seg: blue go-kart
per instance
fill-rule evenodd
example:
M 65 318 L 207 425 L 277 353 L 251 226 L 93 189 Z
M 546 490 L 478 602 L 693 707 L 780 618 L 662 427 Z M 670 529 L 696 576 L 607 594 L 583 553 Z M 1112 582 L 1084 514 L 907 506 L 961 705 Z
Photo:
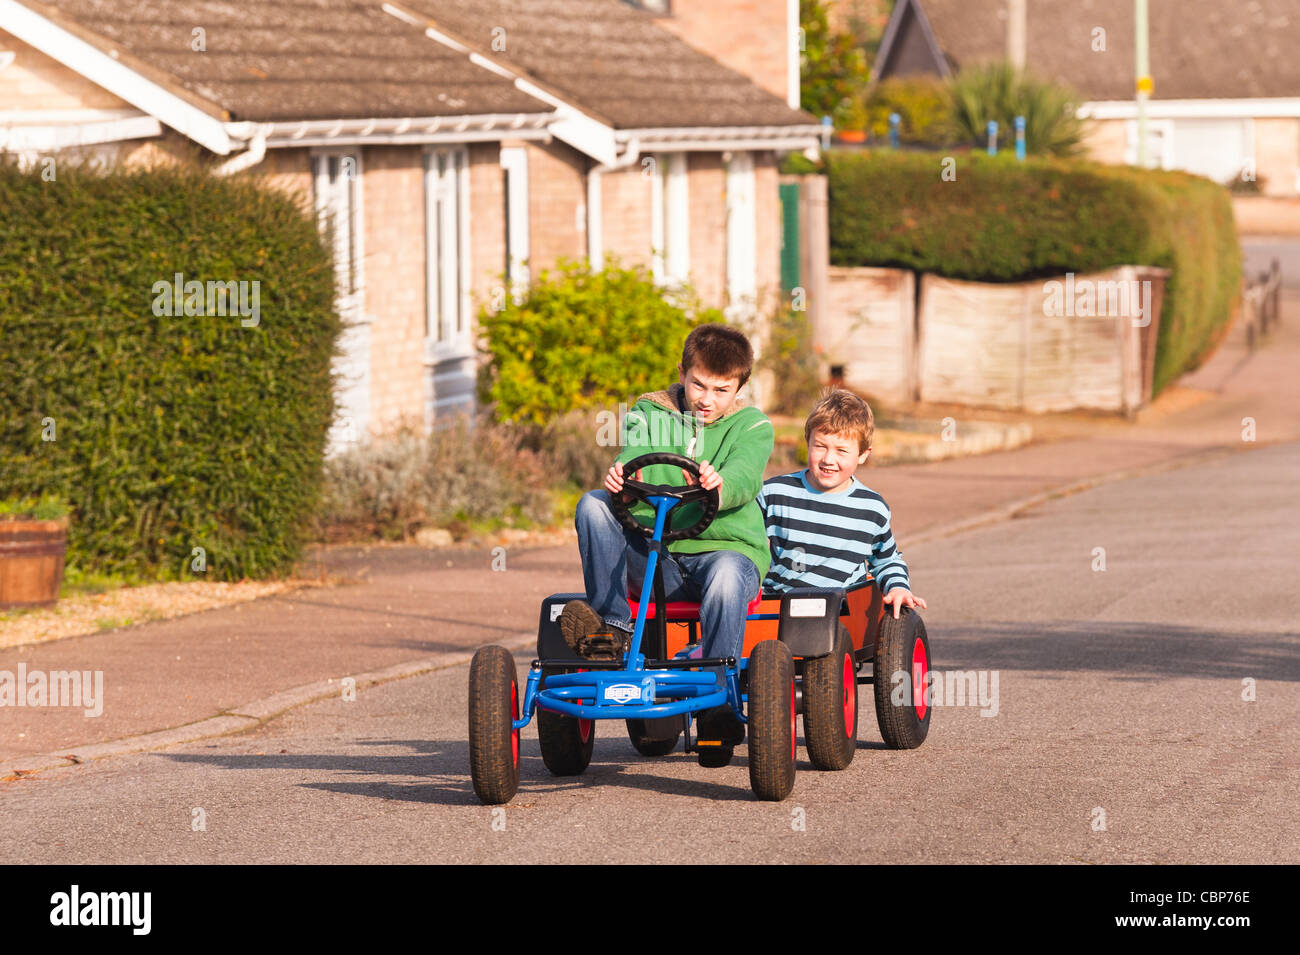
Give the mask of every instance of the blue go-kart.
M 596 720 L 623 720 L 635 749 L 644 756 L 667 756 L 684 734 L 686 751 L 699 751 L 701 765 L 724 765 L 698 740 L 691 744 L 693 714 L 727 704 L 746 728 L 750 784 L 758 799 L 778 801 L 790 795 L 795 779 L 798 715 L 802 714 L 808 756 L 815 769 L 838 770 L 850 764 L 857 746 L 857 685 L 874 682 L 877 719 L 887 746 L 900 749 L 919 747 L 928 732 L 930 714 L 923 691 L 901 707 L 891 700 L 889 681 L 873 679 L 877 673 L 908 673 L 913 690 L 922 690 L 929 665 L 929 642 L 920 617 L 906 607 L 897 621 L 885 612 L 873 580 L 850 590 L 807 588 L 779 595 L 758 595 L 750 602 L 741 658 L 702 659 L 698 644 L 698 604 L 667 602 L 659 559 L 666 543 L 698 536 L 717 516 L 719 493 L 698 486 L 655 485 L 625 478 L 625 500 L 611 494 L 611 507 L 623 526 L 647 536 L 649 553 L 639 600 L 631 601 L 636 618 L 630 645 L 621 660 L 603 661 L 580 658 L 564 641 L 556 621 L 565 603 L 583 594 L 553 594 L 542 603 L 537 659 L 532 662 L 521 702 L 514 656 L 502 646 L 484 646 L 472 658 L 469 689 L 469 743 L 473 788 L 484 804 L 503 804 L 514 798 L 519 782 L 520 731 L 537 714 L 542 761 L 553 775 L 570 776 L 584 773 L 592 756 Z M 673 465 L 699 478 L 698 463 L 681 455 L 652 452 L 625 464 L 627 476 L 651 465 Z M 688 528 L 673 528 L 674 508 L 698 502 L 698 518 Z M 655 508 L 654 527 L 640 524 L 627 508 L 638 500 Z M 688 634 L 669 633 L 669 621 L 688 627 Z M 873 677 L 856 676 L 865 662 L 873 663 Z

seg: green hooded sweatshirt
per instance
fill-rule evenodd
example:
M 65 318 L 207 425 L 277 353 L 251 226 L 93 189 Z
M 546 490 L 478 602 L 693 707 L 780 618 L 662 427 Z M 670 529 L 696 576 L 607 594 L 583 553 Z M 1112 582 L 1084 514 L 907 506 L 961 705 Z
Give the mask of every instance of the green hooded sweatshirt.
M 615 460 L 623 464 L 645 453 L 670 452 L 711 464 L 722 477 L 718 515 L 699 537 L 668 543 L 669 552 L 691 554 L 731 549 L 750 558 L 758 569 L 760 581 L 765 577 L 771 560 L 764 518 L 756 499 L 762 485 L 764 471 L 774 444 L 774 429 L 769 419 L 757 408 L 741 404 L 739 397 L 727 413 L 709 424 L 699 425 L 693 414 L 685 412 L 684 389 L 679 382 L 665 391 L 643 394 L 626 415 L 623 435 L 624 449 Z M 657 464 L 645 469 L 641 478 L 648 483 L 681 486 L 686 483 L 679 468 Z M 687 528 L 699 518 L 703 506 L 697 502 L 675 507 L 669 514 L 674 527 Z M 631 509 L 642 523 L 653 524 L 654 514 L 652 507 L 640 502 Z

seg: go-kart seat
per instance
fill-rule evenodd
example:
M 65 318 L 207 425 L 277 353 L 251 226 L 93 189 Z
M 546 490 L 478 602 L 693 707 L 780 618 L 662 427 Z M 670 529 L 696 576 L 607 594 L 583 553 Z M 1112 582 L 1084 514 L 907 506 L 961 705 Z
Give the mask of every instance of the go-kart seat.
M 668 621 L 698 621 L 700 606 L 699 602 L 683 601 L 667 601 L 665 605 L 666 614 Z M 747 608 L 747 614 L 755 613 L 764 597 L 761 591 L 749 601 Z M 639 611 L 639 603 L 636 596 L 629 592 L 628 596 L 631 616 L 635 619 Z M 651 600 L 647 607 L 647 619 L 654 619 L 657 611 L 655 602 Z

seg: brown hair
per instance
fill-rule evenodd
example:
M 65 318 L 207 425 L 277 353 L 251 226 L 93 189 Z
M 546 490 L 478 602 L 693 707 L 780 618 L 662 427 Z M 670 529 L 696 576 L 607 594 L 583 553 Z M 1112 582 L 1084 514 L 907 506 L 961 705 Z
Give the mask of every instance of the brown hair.
M 874 429 L 874 420 L 872 412 L 867 402 L 851 392 L 841 389 L 834 389 L 820 399 L 809 416 L 805 424 L 805 441 L 810 442 L 815 431 L 838 435 L 851 435 L 858 440 L 859 455 L 870 447 Z
M 744 385 L 750 376 L 754 359 L 752 347 L 744 334 L 736 329 L 717 323 L 699 325 L 688 334 L 683 347 L 681 366 L 683 372 L 688 372 L 697 365 L 706 372 L 721 378 L 738 378 L 740 387 Z

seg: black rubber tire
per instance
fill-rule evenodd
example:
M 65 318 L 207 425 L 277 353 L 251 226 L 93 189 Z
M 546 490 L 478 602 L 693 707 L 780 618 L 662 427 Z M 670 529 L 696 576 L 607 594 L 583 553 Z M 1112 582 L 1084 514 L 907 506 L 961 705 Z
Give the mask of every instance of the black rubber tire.
M 795 672 L 793 657 L 788 646 L 777 640 L 764 640 L 755 645 L 748 662 L 749 682 L 747 715 L 748 723 L 748 760 L 751 788 L 761 801 L 782 801 L 792 792 L 795 778 L 796 715 L 794 702 Z
M 516 794 L 519 780 L 519 733 L 510 725 L 518 716 L 520 703 L 516 668 L 513 656 L 503 647 L 493 645 L 479 648 L 471 663 L 469 687 L 469 745 L 472 782 L 475 792 L 483 803 L 493 805 L 506 803 Z
M 934 707 L 925 705 L 923 716 L 918 717 L 916 703 L 925 701 L 912 698 L 903 705 L 896 706 L 892 700 L 893 690 L 903 682 L 894 680 L 894 674 L 902 672 L 909 687 L 913 684 L 912 664 L 914 647 L 919 640 L 924 649 L 925 671 L 932 669 L 932 658 L 924 623 L 912 607 L 903 607 L 897 620 L 893 619 L 892 611 L 887 608 L 876 645 L 873 663 L 873 680 L 876 715 L 881 734 L 887 746 L 894 749 L 912 749 L 920 746 L 927 736 Z
M 804 661 L 802 686 L 803 720 L 805 743 L 810 761 L 816 769 L 833 771 L 842 770 L 852 762 L 857 747 L 858 703 L 856 666 L 852 641 L 846 626 L 840 624 L 834 652 L 829 655 Z
M 699 747 L 698 752 L 698 764 L 703 768 L 721 768 L 730 764 L 734 753 L 734 747 L 725 746 L 723 747 Z
M 639 754 L 648 757 L 660 757 L 670 754 L 676 748 L 681 734 L 680 729 L 671 739 L 665 738 L 657 738 L 646 735 L 646 720 L 625 720 L 629 738 L 633 746 Z
M 589 765 L 593 751 L 596 720 L 581 720 L 552 712 L 538 706 L 536 710 L 538 722 L 538 733 L 542 759 L 553 776 L 572 776 L 581 775 Z M 562 671 L 544 670 L 541 688 L 545 687 L 545 677 Z M 584 740 L 582 729 L 582 723 L 586 723 L 586 735 Z

